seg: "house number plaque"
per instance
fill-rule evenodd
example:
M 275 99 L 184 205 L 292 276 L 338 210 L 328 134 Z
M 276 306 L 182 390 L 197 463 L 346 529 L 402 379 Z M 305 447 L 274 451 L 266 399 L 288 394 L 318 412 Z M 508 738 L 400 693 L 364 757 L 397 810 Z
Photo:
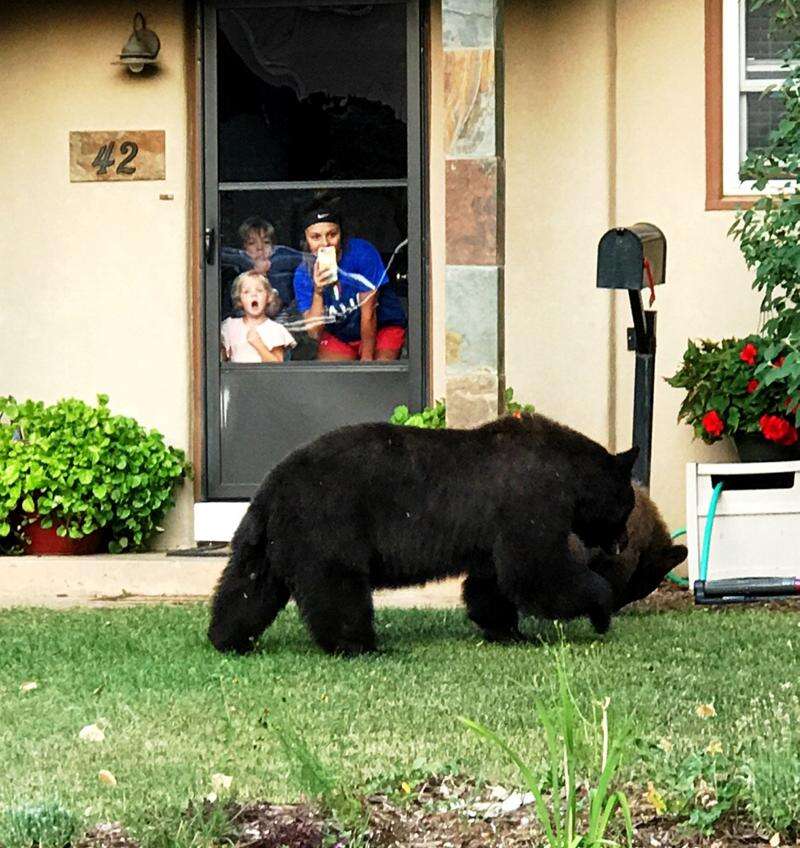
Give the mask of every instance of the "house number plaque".
M 69 132 L 70 156 L 70 182 L 95 181 L 165 180 L 165 130 L 147 131 L 101 131 Z

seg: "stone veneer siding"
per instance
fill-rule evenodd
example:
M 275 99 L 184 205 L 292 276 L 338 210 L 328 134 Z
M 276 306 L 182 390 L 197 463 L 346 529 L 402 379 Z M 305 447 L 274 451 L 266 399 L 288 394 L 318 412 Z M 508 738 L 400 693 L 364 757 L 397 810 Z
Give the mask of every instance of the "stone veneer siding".
M 502 0 L 442 0 L 442 36 L 444 53 L 446 261 L 445 284 L 446 316 L 446 394 L 448 426 L 471 427 L 496 417 L 504 384 L 503 340 L 504 192 L 502 67 Z

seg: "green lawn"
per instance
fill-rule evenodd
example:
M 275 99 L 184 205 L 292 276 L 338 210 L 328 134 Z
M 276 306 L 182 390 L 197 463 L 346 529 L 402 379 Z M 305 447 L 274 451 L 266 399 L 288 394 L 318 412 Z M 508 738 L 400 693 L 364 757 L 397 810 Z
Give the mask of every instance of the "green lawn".
M 189 801 L 210 793 L 212 773 L 232 775 L 231 793 L 238 799 L 296 800 L 303 788 L 277 739 L 268 729 L 270 722 L 293 728 L 346 788 L 390 786 L 442 768 L 519 785 L 514 769 L 456 720 L 463 714 L 495 729 L 538 767 L 544 751 L 533 707 L 534 697 L 555 704 L 557 633 L 549 624 L 539 629 L 543 644 L 507 646 L 485 645 L 460 610 L 413 611 L 379 610 L 376 618 L 382 654 L 354 660 L 332 659 L 312 645 L 292 608 L 263 636 L 257 654 L 244 658 L 219 655 L 205 642 L 205 606 L 157 607 L 58 612 L 27 608 L 0 612 L 0 806 L 58 798 L 89 821 L 120 819 L 142 838 L 159 821 L 176 820 Z M 622 615 L 605 638 L 595 638 L 587 623 L 575 623 L 564 628 L 566 661 L 576 699 L 587 718 L 597 700 L 610 695 L 612 725 L 632 716 L 634 734 L 624 776 L 644 787 L 649 779 L 666 795 L 689 795 L 686 758 L 695 753 L 722 773 L 736 772 L 745 789 L 741 804 L 755 820 L 768 821 L 776 812 L 800 819 L 800 616 L 794 612 L 739 608 Z M 105 740 L 95 743 L 79 740 L 80 729 L 91 723 L 104 727 Z M 113 772 L 118 784 L 110 788 L 97 779 L 101 768 Z M 716 715 L 701 720 L 695 712 L 700 704 L 713 704 Z M 31 680 L 39 687 L 24 693 L 19 687 Z M 710 745 L 721 754 L 701 754 Z

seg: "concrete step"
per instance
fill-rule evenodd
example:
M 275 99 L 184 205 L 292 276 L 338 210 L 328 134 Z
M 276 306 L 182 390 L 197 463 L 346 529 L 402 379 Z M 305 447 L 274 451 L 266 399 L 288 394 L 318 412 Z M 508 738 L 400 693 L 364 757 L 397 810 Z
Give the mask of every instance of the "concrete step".
M 0 608 L 19 606 L 38 606 L 54 608 L 130 605 L 149 603 L 182 603 L 204 601 L 208 599 L 227 560 L 225 556 L 168 556 L 163 553 L 117 555 L 0 557 Z M 451 607 L 460 605 L 460 580 L 453 579 L 418 587 L 375 591 L 375 605 L 385 607 Z

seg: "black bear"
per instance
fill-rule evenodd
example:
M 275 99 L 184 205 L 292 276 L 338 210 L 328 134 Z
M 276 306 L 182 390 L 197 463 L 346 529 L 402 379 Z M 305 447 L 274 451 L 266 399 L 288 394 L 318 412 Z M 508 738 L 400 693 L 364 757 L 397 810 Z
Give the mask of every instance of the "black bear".
M 666 525 L 657 507 L 642 487 L 634 486 L 635 503 L 626 525 L 628 543 L 624 551 L 616 555 L 610 555 L 598 549 L 589 550 L 574 536 L 570 537 L 569 547 L 576 559 L 602 575 L 611 585 L 614 592 L 614 611 L 645 597 L 655 590 L 669 572 L 686 559 L 688 552 L 685 545 L 674 544 Z
M 472 430 L 428 430 L 378 423 L 336 429 L 290 455 L 269 474 L 256 493 L 232 540 L 232 555 L 218 582 L 212 602 L 209 638 L 217 649 L 247 652 L 292 596 L 313 638 L 326 652 L 353 655 L 374 650 L 372 588 L 406 586 L 466 573 L 463 593 L 469 617 L 493 640 L 516 639 L 519 613 L 560 619 L 588 616 L 598 631 L 607 630 L 614 607 L 614 593 L 607 579 L 569 555 L 568 538 L 572 531 L 587 546 L 613 552 L 625 539 L 626 521 L 635 501 L 630 476 L 638 448 L 614 456 L 589 438 L 540 415 L 506 417 Z

